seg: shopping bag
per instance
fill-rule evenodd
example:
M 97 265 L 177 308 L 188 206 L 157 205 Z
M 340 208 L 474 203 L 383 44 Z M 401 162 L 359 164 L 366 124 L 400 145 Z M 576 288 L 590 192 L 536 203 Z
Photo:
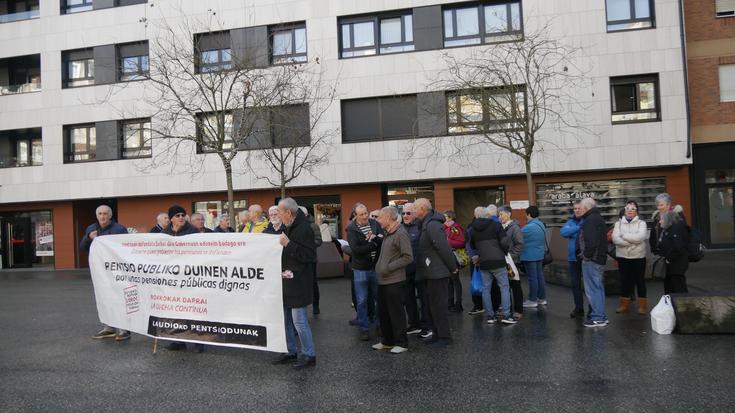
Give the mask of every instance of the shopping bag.
M 676 318 L 674 309 L 669 295 L 663 295 L 657 305 L 650 312 L 651 323 L 653 331 L 659 334 L 671 334 L 675 327 L 676 323 Z
M 469 256 L 464 248 L 460 248 L 462 249 L 457 249 L 453 250 L 457 264 L 459 267 L 461 269 L 465 267 L 469 264 L 470 260 Z
M 484 287 L 482 277 L 482 273 L 479 268 L 480 267 L 475 267 L 474 271 L 473 271 L 471 280 L 470 289 L 471 295 L 476 296 L 482 295 Z
M 508 276 L 509 280 L 520 280 L 519 273 L 519 271 L 510 254 L 506 254 L 505 257 L 506 265 L 508 272 Z

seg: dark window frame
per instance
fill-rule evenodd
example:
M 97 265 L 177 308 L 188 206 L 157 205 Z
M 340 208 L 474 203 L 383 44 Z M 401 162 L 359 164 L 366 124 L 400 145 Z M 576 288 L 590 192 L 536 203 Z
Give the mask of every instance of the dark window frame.
M 197 50 L 197 68 L 196 73 L 201 74 L 223 71 L 227 71 L 232 69 L 232 51 L 231 47 L 226 48 L 214 49 Z M 217 61 L 213 63 L 203 63 L 203 53 L 217 52 Z M 228 60 L 223 60 L 223 51 L 229 51 L 230 59 Z
M 629 9 L 632 17 L 630 19 L 610 21 L 608 17 L 608 9 L 607 5 L 609 0 L 605 0 L 606 30 L 609 33 L 613 33 L 629 31 L 654 29 L 656 28 L 655 1 L 652 0 L 648 0 L 650 17 L 642 18 L 636 18 L 635 0 L 617 0 L 620 1 L 629 1 Z M 610 28 L 611 25 L 615 26 L 616 25 L 642 23 L 645 22 L 650 22 L 650 26 L 644 27 L 637 27 L 613 29 Z
M 357 16 L 350 16 L 338 19 L 338 32 L 339 54 L 339 59 L 347 59 L 381 55 L 390 55 L 400 53 L 406 53 L 415 51 L 415 47 L 411 50 L 383 51 L 382 49 L 389 47 L 406 47 L 415 45 L 415 37 L 413 31 L 414 26 L 412 9 L 404 9 L 395 11 L 383 12 L 374 14 Z M 395 43 L 381 43 L 381 22 L 384 20 L 394 19 L 401 18 L 401 42 Z M 373 27 L 373 45 L 369 46 L 354 47 L 354 25 L 360 23 L 371 23 Z M 349 25 L 349 33 L 350 47 L 344 49 L 343 42 L 343 25 Z M 411 16 L 412 40 L 406 41 L 406 17 Z M 349 56 L 344 55 L 345 52 L 361 52 L 359 51 L 371 50 L 375 53 Z
M 305 22 L 301 22 L 299 23 L 285 24 L 270 26 L 268 27 L 269 43 L 269 57 L 271 65 L 279 65 L 299 63 L 306 63 L 308 60 L 308 35 Z M 274 38 L 277 33 L 282 33 L 284 32 L 290 32 L 291 38 L 292 53 L 289 53 L 281 55 L 274 55 Z M 306 42 L 306 51 L 302 53 L 298 53 L 295 51 L 296 43 L 296 30 L 303 29 Z
M 138 55 L 134 56 L 119 56 L 119 71 L 118 80 L 121 82 L 127 82 L 145 80 L 149 77 L 150 69 L 149 55 Z M 134 72 L 125 72 L 125 63 L 126 59 L 136 59 L 136 66 L 138 70 Z M 146 61 L 146 70 L 143 70 L 143 57 Z
M 89 11 L 93 11 L 93 0 L 80 0 L 83 2 L 79 4 L 74 4 L 70 5 L 68 0 L 62 0 L 61 14 L 72 14 L 84 12 Z
M 121 159 L 129 159 L 148 158 L 152 157 L 152 137 L 149 136 L 146 140 L 145 134 L 147 130 L 150 133 L 151 118 L 140 118 L 138 119 L 127 119 L 120 122 L 120 135 L 121 139 L 120 148 L 121 151 L 120 156 Z M 130 125 L 139 125 L 137 132 L 139 136 L 139 146 L 135 148 L 126 148 L 127 138 L 125 132 L 126 126 Z
M 610 77 L 610 98 L 611 122 L 613 125 L 634 123 L 657 122 L 662 121 L 660 91 L 660 83 L 658 74 L 644 74 L 640 75 L 615 77 Z M 640 104 L 640 90 L 639 85 L 643 83 L 653 83 L 654 87 L 654 99 L 655 109 L 640 109 L 632 111 L 614 111 L 615 103 L 615 97 L 614 88 L 617 86 L 624 86 L 635 85 L 635 104 L 638 108 Z M 644 114 L 642 113 L 655 113 L 657 117 L 649 119 L 614 120 L 614 115 Z
M 521 0 L 508 0 L 504 1 L 491 1 L 477 2 L 464 4 L 464 3 L 448 5 L 442 8 L 442 24 L 443 48 L 448 48 L 463 47 L 519 41 L 523 41 L 525 31 L 523 5 Z M 485 25 L 485 6 L 506 5 L 506 10 L 507 22 L 509 30 L 504 32 L 499 32 L 487 33 Z M 456 11 L 462 9 L 471 9 L 476 8 L 478 15 L 478 34 L 472 35 L 456 36 L 458 30 Z M 513 30 L 512 4 L 518 4 L 519 21 L 520 25 L 518 30 Z M 444 17 L 446 11 L 451 11 L 452 25 L 452 37 L 446 37 L 446 22 Z M 478 39 L 479 43 L 470 43 L 451 45 L 447 45 L 447 42 L 466 40 L 472 39 Z M 501 39 L 504 37 L 514 37 L 516 38 Z M 493 38 L 499 39 L 501 40 L 492 40 Z
M 96 161 L 96 126 L 93 122 L 92 124 L 82 124 L 65 126 L 65 136 L 67 141 L 65 146 L 64 163 L 80 163 Z M 73 136 L 72 132 L 77 129 L 86 129 L 86 144 L 87 150 L 78 152 L 74 150 Z M 94 129 L 95 131 L 95 147 L 94 151 L 89 150 L 91 146 L 90 131 Z M 82 158 L 76 159 L 82 156 L 87 156 L 86 160 Z
M 89 86 L 93 86 L 94 84 L 95 78 L 93 74 L 90 77 L 90 72 L 94 72 L 94 68 L 90 69 L 90 61 L 93 68 L 94 66 L 94 58 L 75 59 L 65 60 L 66 71 L 65 88 L 71 88 Z M 84 77 L 72 78 L 71 64 L 75 62 L 84 62 L 84 69 L 85 75 Z M 83 82 L 85 83 L 76 85 L 77 82 Z
M 234 147 L 234 141 L 231 134 L 234 133 L 235 123 L 235 117 L 236 113 L 233 111 L 223 111 L 221 112 L 204 112 L 195 114 L 197 118 L 196 120 L 197 148 L 196 147 L 197 154 L 202 154 L 217 153 L 216 150 L 204 147 L 200 142 L 204 141 L 205 137 L 205 132 L 201 126 L 203 123 L 203 118 L 210 116 L 215 116 L 222 112 L 226 116 L 231 116 L 232 128 L 229 140 L 226 136 L 222 151 L 231 151 Z M 224 148 L 228 143 L 232 146 L 229 148 Z M 225 119 L 225 127 L 226 125 L 226 117 Z
M 500 133 L 510 131 L 522 130 L 523 126 L 509 127 L 491 127 L 494 125 L 500 125 L 511 124 L 515 121 L 520 120 L 525 120 L 528 115 L 528 96 L 524 87 L 517 85 L 510 91 L 506 88 L 501 87 L 487 88 L 479 90 L 466 90 L 450 91 L 446 92 L 445 96 L 447 103 L 446 108 L 447 130 L 447 135 L 466 135 L 476 133 Z M 524 112 L 522 117 L 518 117 L 502 119 L 495 119 L 491 117 L 488 106 L 487 101 L 491 95 L 501 95 L 512 96 L 522 92 L 523 106 Z M 471 122 L 461 122 L 461 97 L 467 95 L 479 95 L 482 112 L 482 120 Z M 449 99 L 455 99 L 454 105 L 457 109 L 457 122 L 453 123 L 450 122 L 450 108 Z M 478 126 L 477 130 L 469 130 L 453 132 L 449 130 L 453 127 L 472 127 Z M 517 104 L 512 107 L 517 116 Z
M 340 101 L 340 119 L 341 125 L 346 125 L 345 118 L 344 102 L 349 102 L 373 100 L 378 100 L 378 129 L 382 135 L 380 136 L 363 138 L 356 138 L 346 139 L 344 126 L 341 128 L 342 132 L 342 144 L 360 143 L 369 142 L 380 142 L 385 141 L 410 139 L 418 137 L 416 130 L 417 124 L 412 125 L 413 133 L 409 134 L 385 136 L 384 131 L 383 101 L 391 99 L 409 97 L 417 98 L 417 94 L 406 94 L 386 96 L 380 96 L 364 98 L 347 99 Z M 416 122 L 418 122 L 418 101 L 417 104 L 417 115 Z

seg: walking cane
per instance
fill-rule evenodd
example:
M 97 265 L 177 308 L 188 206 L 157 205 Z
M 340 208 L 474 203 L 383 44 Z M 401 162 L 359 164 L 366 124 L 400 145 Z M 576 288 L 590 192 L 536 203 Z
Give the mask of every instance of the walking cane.
M 155 355 L 157 353 L 158 339 L 159 338 L 154 338 L 153 347 L 153 354 Z

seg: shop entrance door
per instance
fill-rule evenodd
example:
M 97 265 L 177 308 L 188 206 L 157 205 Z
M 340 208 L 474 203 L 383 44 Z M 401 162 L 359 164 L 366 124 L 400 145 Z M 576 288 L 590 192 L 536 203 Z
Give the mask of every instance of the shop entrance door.
M 31 267 L 32 263 L 33 253 L 31 226 L 31 222 L 30 218 L 7 218 L 0 222 L 1 231 L 1 236 L 3 268 L 14 268 Z
M 728 185 L 724 186 L 708 186 L 708 214 L 709 220 L 710 242 L 714 247 L 731 247 L 735 246 L 735 210 L 734 206 L 735 194 L 735 185 Z

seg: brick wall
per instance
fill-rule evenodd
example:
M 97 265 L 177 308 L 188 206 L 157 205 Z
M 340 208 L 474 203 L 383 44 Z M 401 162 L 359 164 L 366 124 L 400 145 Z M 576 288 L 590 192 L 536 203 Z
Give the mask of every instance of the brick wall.
M 722 56 L 720 57 L 713 57 L 693 59 L 689 59 L 689 85 L 691 108 L 691 120 L 693 126 L 708 125 L 727 123 L 735 123 L 735 102 L 720 102 L 719 75 L 719 64 L 735 64 L 735 56 Z
M 686 37 L 688 42 L 719 39 L 735 38 L 735 17 L 715 18 L 715 0 L 684 0 L 684 8 L 686 31 Z

